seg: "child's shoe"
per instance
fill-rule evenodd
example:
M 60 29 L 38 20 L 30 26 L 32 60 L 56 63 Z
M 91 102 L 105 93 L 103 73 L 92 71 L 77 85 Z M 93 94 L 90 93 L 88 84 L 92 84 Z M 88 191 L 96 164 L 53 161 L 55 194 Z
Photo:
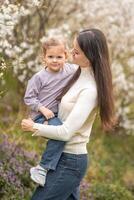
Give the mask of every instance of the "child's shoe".
M 39 165 L 35 166 L 37 167 L 32 167 L 30 170 L 31 178 L 34 182 L 38 183 L 40 186 L 44 186 L 46 181 L 47 170 L 42 167 Z

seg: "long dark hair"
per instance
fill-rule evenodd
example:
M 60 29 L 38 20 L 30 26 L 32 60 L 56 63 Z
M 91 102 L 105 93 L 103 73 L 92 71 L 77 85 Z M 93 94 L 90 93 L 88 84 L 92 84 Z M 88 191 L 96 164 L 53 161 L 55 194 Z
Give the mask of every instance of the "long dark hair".
M 105 36 L 100 30 L 96 29 L 88 29 L 79 33 L 78 37 L 77 35 L 77 40 L 79 45 L 81 49 L 89 60 L 91 64 L 97 86 L 98 100 L 98 106 L 101 120 L 103 128 L 107 130 L 112 128 L 115 124 L 114 105 L 113 91 L 112 78 L 109 59 L 109 53 L 107 43 Z
M 61 101 L 61 99 L 67 92 L 71 87 L 77 80 L 79 77 L 81 72 L 81 68 L 79 66 L 78 68 L 71 79 L 69 81 L 65 87 L 63 88 L 62 92 L 56 99 L 56 100 Z
M 88 29 L 81 31 L 77 36 L 77 40 L 81 50 L 84 52 L 85 56 L 89 59 L 94 75 L 97 87 L 98 99 L 98 105 L 101 122 L 104 129 L 104 130 L 108 130 L 112 128 L 115 125 L 114 108 L 113 88 L 112 81 L 112 76 L 110 67 L 109 56 L 108 48 L 105 36 L 100 30 L 96 29 Z M 80 73 L 80 69 L 79 68 L 74 76 L 67 85 L 67 86 L 61 95 L 61 96 L 64 95 L 76 80 L 78 79 Z

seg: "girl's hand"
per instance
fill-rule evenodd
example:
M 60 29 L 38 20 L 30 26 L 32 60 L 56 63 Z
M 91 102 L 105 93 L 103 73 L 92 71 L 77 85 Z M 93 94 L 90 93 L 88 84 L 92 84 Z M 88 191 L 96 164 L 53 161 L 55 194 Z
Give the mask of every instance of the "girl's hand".
M 48 119 L 46 120 L 53 118 L 54 117 L 54 113 L 50 110 L 47 108 L 43 106 L 39 108 L 39 111 Z
M 23 119 L 21 123 L 22 130 L 24 131 L 28 131 L 35 132 L 36 130 L 37 129 L 33 129 L 34 121 L 31 119 Z

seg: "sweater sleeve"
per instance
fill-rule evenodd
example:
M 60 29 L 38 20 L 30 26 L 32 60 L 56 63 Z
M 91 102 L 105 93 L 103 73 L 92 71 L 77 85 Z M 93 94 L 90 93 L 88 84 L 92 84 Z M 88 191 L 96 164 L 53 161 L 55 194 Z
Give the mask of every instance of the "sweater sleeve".
M 39 107 L 43 106 L 42 105 L 39 100 L 38 97 L 39 92 L 41 87 L 41 81 L 39 76 L 35 74 L 28 82 L 28 83 L 25 94 L 24 99 L 25 104 L 31 108 L 32 110 L 37 111 L 38 111 Z
M 92 91 L 89 89 L 83 89 L 85 90 L 81 91 L 73 109 L 67 118 L 66 121 L 63 122 L 63 124 L 58 126 L 48 125 L 39 124 L 35 123 L 33 127 L 34 128 L 38 130 L 32 135 L 35 136 L 42 136 L 51 139 L 59 140 L 64 141 L 69 141 L 70 139 L 73 135 L 75 133 L 82 127 L 85 121 L 86 121 L 94 107 L 96 106 L 96 91 Z

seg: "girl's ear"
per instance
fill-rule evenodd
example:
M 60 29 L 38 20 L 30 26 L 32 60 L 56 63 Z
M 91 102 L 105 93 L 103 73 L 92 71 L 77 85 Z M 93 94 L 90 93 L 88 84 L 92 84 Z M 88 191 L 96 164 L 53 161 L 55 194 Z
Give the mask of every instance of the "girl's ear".
M 68 49 L 67 51 L 66 58 L 69 62 L 72 62 L 72 50 Z
M 44 52 L 41 56 L 42 64 L 45 65 L 46 65 L 45 53 L 44 55 Z
M 65 59 L 68 59 L 69 55 L 69 51 L 67 50 L 65 50 Z
M 43 64 L 46 65 L 46 61 L 44 57 L 43 60 Z
M 40 51 L 40 60 L 43 65 L 46 65 L 46 61 L 45 58 L 46 52 L 44 48 L 42 47 Z

